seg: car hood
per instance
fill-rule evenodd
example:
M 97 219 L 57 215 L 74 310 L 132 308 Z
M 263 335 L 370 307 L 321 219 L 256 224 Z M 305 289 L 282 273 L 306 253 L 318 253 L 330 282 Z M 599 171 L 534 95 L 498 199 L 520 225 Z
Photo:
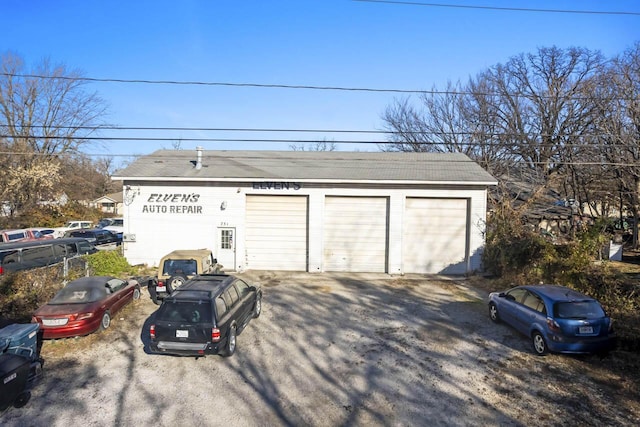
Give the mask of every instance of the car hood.
M 91 303 L 89 304 L 48 304 L 38 308 L 34 314 L 36 316 L 50 316 L 70 314 L 89 312 L 95 311 L 99 306 L 99 304 Z

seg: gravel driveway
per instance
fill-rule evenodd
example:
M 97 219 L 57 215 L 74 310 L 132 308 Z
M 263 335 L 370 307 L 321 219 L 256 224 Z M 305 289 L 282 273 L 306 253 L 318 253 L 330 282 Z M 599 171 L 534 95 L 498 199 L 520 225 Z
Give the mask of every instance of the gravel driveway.
M 527 340 L 506 326 L 492 324 L 487 317 L 486 293 L 470 286 L 467 281 L 415 276 L 393 277 L 381 274 L 327 274 L 248 272 L 241 275 L 248 280 L 261 283 L 264 294 L 262 316 L 252 321 L 238 339 L 237 353 L 229 359 L 213 356 L 198 359 L 147 354 L 149 320 L 157 308 L 144 292 L 143 298 L 115 317 L 109 331 L 83 338 L 44 343 L 45 379 L 34 389 L 32 398 L 25 408 L 11 408 L 0 415 L 0 424 L 7 426 L 66 426 L 72 423 L 87 426 L 248 426 L 259 425 L 290 426 L 527 425 L 636 425 L 640 423 L 638 385 L 607 369 L 607 361 L 594 357 L 534 356 Z

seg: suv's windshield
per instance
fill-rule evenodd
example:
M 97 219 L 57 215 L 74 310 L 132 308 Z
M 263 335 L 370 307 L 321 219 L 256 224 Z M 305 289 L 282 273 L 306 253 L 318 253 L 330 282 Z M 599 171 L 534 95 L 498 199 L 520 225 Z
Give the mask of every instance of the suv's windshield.
M 554 316 L 558 318 L 577 319 L 595 319 L 605 317 L 606 315 L 598 302 L 594 301 L 576 301 L 572 302 L 560 302 L 555 304 L 554 311 Z
M 195 275 L 197 272 L 197 265 L 196 260 L 191 259 L 189 260 L 173 260 L 169 259 L 164 261 L 163 268 L 163 275 Z
M 157 320 L 170 322 L 193 323 L 210 323 L 212 319 L 211 312 L 212 314 L 210 301 L 165 301 L 159 309 L 156 315 Z

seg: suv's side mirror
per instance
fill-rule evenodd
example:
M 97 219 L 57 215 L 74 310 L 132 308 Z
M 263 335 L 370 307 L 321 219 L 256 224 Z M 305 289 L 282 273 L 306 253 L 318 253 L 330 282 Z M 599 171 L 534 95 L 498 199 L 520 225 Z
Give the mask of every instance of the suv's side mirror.
M 213 264 L 217 264 L 218 262 L 217 258 L 213 258 Z

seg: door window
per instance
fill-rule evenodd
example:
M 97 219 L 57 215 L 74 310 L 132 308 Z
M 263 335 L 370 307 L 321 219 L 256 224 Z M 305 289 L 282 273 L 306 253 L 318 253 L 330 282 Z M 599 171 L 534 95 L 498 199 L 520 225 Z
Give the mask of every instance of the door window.
M 221 237 L 220 248 L 223 249 L 233 249 L 233 230 L 231 229 L 225 229 L 221 230 Z

